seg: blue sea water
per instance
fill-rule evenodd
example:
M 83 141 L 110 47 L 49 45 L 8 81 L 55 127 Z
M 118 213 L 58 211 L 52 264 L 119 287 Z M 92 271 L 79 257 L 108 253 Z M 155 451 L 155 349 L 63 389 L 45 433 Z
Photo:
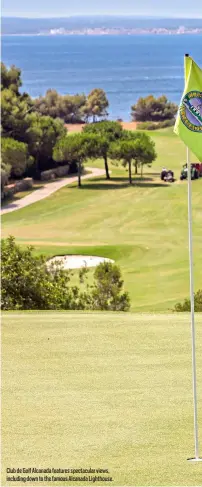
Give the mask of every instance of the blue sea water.
M 139 36 L 2 36 L 2 60 L 7 65 L 15 64 L 22 69 L 23 91 L 27 91 L 33 97 L 44 95 L 47 89 L 53 88 L 62 94 L 69 93 L 88 93 L 95 87 L 103 88 L 106 92 L 110 103 L 109 112 L 111 118 L 115 119 L 120 118 L 126 121 L 130 119 L 130 108 L 140 96 L 166 94 L 170 100 L 178 103 L 183 90 L 184 81 L 183 76 L 183 55 L 188 52 L 202 67 L 202 35 L 141 35 Z

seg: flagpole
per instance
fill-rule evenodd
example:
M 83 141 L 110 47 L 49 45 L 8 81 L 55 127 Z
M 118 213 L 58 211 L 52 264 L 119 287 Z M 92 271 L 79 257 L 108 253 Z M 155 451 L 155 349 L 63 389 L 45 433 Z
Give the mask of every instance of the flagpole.
M 195 453 L 195 457 L 187 460 L 194 461 L 200 461 L 202 460 L 199 456 L 199 451 L 198 428 L 198 422 L 197 399 L 197 394 L 196 371 L 196 359 L 195 336 L 195 326 L 194 303 L 194 286 L 193 263 L 193 253 L 192 230 L 192 192 L 191 173 L 190 152 L 187 146 L 187 166 L 188 188 L 188 218 L 189 240 L 189 258 L 190 280 L 190 292 L 191 314 L 191 323 L 192 345 L 192 379 L 193 391 L 194 413 L 194 433 Z

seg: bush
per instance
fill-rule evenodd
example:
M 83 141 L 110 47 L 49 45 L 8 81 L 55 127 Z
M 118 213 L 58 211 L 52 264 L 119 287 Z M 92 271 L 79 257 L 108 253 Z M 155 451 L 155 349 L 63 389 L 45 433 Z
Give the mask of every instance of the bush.
M 186 312 L 191 310 L 191 308 L 190 299 L 185 299 L 183 303 L 177 303 L 175 306 L 174 311 L 181 312 Z M 202 312 L 202 290 L 198 290 L 196 294 L 195 292 L 194 299 L 194 307 L 196 312 Z
M 170 127 L 175 125 L 175 118 L 169 120 L 165 120 L 163 121 L 158 123 L 159 128 L 163 128 Z
M 18 310 L 39 309 L 43 310 L 54 309 L 72 309 L 74 300 L 72 291 L 69 287 L 69 282 L 70 278 L 68 273 L 60 270 L 57 266 L 48 270 L 46 264 L 44 257 L 41 256 L 37 257 L 33 255 L 33 247 L 28 247 L 24 250 L 17 245 L 13 237 L 7 239 L 2 241 L 2 310 Z
M 159 128 L 157 123 L 152 122 L 148 122 L 147 121 L 143 122 L 139 122 L 138 125 L 138 130 L 157 130 L 155 129 Z
M 141 130 L 155 130 L 164 128 L 172 126 L 174 126 L 175 120 L 176 119 L 172 119 L 170 120 L 165 120 L 161 122 L 139 122 L 138 125 L 138 129 Z
M 120 268 L 116 265 L 109 262 L 105 262 L 98 265 L 95 271 L 94 276 L 94 287 L 92 293 L 92 301 L 93 309 L 103 310 L 120 311 L 128 311 L 130 307 L 130 301 L 129 296 L 127 292 L 122 292 L 123 285 L 123 281 L 121 277 L 121 273 Z

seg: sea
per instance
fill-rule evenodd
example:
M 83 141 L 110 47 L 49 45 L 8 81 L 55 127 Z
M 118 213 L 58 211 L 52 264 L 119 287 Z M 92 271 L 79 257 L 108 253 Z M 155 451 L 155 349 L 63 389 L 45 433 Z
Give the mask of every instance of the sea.
M 94 36 L 46 35 L 31 36 L 15 35 L 2 37 L 2 61 L 8 66 L 14 64 L 22 70 L 23 85 L 21 90 L 27 92 L 33 97 L 44 95 L 47 89 L 55 89 L 61 94 L 89 93 L 94 87 L 105 89 L 109 102 L 109 117 L 114 120 L 119 119 L 126 121 L 131 120 L 131 106 L 136 103 L 137 99 L 151 94 L 158 96 L 165 94 L 171 101 L 179 103 L 184 85 L 183 57 L 185 53 L 189 53 L 198 64 L 202 66 L 202 35 L 190 35 L 162 35 Z

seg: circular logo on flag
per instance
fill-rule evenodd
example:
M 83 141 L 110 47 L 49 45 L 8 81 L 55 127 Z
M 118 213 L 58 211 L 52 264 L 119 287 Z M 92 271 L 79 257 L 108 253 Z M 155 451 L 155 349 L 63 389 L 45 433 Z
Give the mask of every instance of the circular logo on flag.
M 180 108 L 180 117 L 184 125 L 190 130 L 195 132 L 202 133 L 202 92 L 198 91 L 190 91 L 183 97 L 182 102 Z

